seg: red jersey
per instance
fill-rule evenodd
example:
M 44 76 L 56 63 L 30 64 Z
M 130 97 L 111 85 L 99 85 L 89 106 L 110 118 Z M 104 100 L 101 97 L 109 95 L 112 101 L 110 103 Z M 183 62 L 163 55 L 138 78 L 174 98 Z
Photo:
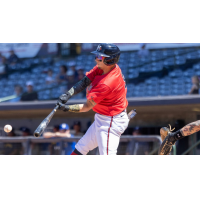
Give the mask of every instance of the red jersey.
M 127 108 L 128 104 L 128 102 L 126 98 L 127 89 L 126 88 L 126 84 L 120 69 L 118 65 L 116 65 L 116 67 L 112 69 L 109 73 L 102 75 L 103 74 L 103 70 L 98 69 L 97 65 L 89 72 L 86 73 L 86 76 L 93 82 L 89 85 L 87 89 L 87 93 L 86 95 L 88 100 L 94 100 L 94 102 L 98 104 L 92 108 L 97 113 L 108 116 L 112 116 L 116 115 L 120 113 Z

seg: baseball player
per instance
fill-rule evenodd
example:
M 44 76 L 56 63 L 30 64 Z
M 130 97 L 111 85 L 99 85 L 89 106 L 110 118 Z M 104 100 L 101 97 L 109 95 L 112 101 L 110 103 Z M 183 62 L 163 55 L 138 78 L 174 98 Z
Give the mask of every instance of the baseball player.
M 163 141 L 160 147 L 158 155 L 169 155 L 172 149 L 172 146 L 175 145 L 176 141 L 177 141 L 185 137 L 193 134 L 199 131 L 200 131 L 200 120 L 193 122 L 185 126 L 181 129 L 175 132 L 172 132 L 171 127 L 165 127 L 161 128 L 160 132 L 162 141 Z
M 90 151 L 97 147 L 99 148 L 100 155 L 116 155 L 118 146 L 119 145 L 120 137 L 124 132 L 128 126 L 129 120 L 126 110 L 128 103 L 126 97 L 127 90 L 125 80 L 122 74 L 121 70 L 117 64 L 119 60 L 120 56 L 120 49 L 116 45 L 107 43 L 103 43 L 97 46 L 97 50 L 91 53 L 95 54 L 95 60 L 97 65 L 89 72 L 87 72 L 85 77 L 69 90 L 67 93 L 60 96 L 57 104 L 60 105 L 60 109 L 64 111 L 75 112 L 87 112 L 92 109 L 96 112 L 95 116 L 95 120 L 86 133 L 79 141 L 76 145 L 74 151 L 71 155 L 86 155 Z M 73 95 L 77 94 L 85 89 L 86 87 L 87 95 L 86 93 L 87 101 L 85 104 L 73 105 L 66 105 L 66 103 Z

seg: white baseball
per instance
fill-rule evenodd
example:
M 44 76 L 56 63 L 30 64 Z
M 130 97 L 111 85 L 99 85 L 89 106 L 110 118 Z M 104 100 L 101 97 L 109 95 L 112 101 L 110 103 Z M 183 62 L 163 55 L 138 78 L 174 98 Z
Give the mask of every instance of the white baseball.
M 10 125 L 5 125 L 4 127 L 4 131 L 8 133 L 11 132 L 12 128 L 12 126 Z

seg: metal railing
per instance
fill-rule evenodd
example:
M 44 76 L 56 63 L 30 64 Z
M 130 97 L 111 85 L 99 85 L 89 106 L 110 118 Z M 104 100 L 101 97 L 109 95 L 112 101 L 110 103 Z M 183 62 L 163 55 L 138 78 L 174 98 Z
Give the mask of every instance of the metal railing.
M 81 137 L 65 138 L 49 138 L 49 139 L 41 137 L 42 138 L 37 138 L 30 136 L 32 137 L 0 137 L 0 143 L 19 143 L 23 144 L 24 149 L 23 154 L 26 155 L 32 155 L 32 151 L 31 144 L 51 143 L 59 143 L 60 147 L 59 154 L 62 155 L 63 155 L 63 148 L 64 142 L 77 142 L 79 141 Z M 161 137 L 159 136 L 123 136 L 120 138 L 120 142 L 129 142 L 133 140 L 137 142 L 155 142 L 160 146 L 162 142 Z M 97 152 L 96 154 L 98 154 Z

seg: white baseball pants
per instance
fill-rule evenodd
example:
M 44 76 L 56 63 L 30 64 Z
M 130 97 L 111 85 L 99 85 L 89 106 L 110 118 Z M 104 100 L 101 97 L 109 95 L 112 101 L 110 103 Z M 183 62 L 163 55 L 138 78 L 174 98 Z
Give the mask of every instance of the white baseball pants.
M 119 145 L 120 137 L 124 132 L 128 126 L 129 122 L 129 119 L 126 112 L 123 112 L 119 114 L 112 117 L 98 114 L 95 114 L 95 120 L 86 133 L 79 141 L 76 145 L 75 147 L 81 154 L 85 155 L 90 151 L 98 147 L 100 155 L 116 155 L 117 153 L 117 149 Z

